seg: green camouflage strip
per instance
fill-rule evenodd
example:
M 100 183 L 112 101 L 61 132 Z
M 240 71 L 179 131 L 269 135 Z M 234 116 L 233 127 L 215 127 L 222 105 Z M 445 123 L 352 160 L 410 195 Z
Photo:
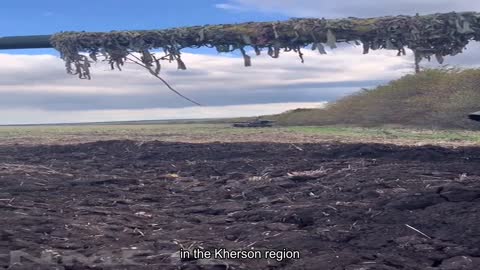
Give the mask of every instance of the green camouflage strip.
M 415 51 L 416 65 L 423 59 L 430 59 L 433 55 L 439 62 L 443 62 L 444 56 L 460 54 L 471 40 L 480 40 L 480 13 L 472 12 L 434 14 L 422 16 L 397 16 L 361 19 L 353 18 L 329 20 L 323 19 L 292 19 L 280 22 L 255 22 L 235 24 L 210 25 L 146 31 L 118 31 L 106 33 L 96 32 L 61 32 L 52 36 L 51 43 L 61 54 L 66 63 L 67 72 L 78 76 L 83 79 L 90 79 L 90 60 L 97 61 L 99 55 L 103 55 L 109 63 L 112 69 L 121 69 L 131 53 L 139 53 L 141 62 L 154 74 L 160 73 L 160 61 L 176 61 L 179 69 L 187 69 L 181 58 L 181 50 L 185 48 L 213 47 L 219 52 L 231 52 L 237 50 L 242 54 L 245 66 L 251 66 L 251 58 L 246 52 L 245 47 L 252 47 L 258 56 L 264 49 L 272 58 L 278 58 L 281 51 L 296 51 L 303 60 L 300 49 L 312 45 L 312 50 L 318 50 L 321 55 L 326 53 L 324 45 L 334 48 L 341 42 L 352 42 L 358 45 L 363 43 L 363 51 L 366 55 L 371 50 L 383 49 L 398 50 L 398 55 L 405 55 L 405 47 Z M 151 50 L 162 49 L 165 54 L 158 58 Z

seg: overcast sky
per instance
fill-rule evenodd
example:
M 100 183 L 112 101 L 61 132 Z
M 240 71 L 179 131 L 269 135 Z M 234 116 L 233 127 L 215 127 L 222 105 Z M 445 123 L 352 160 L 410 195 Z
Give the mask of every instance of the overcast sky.
M 234 55 L 213 53 L 208 50 L 189 50 L 183 54 L 188 70 L 179 72 L 174 64 L 165 67 L 162 76 L 181 92 L 205 106 L 196 108 L 169 91 L 157 80 L 134 65 L 130 65 L 122 71 L 110 71 L 108 67 L 101 63 L 94 65 L 92 81 L 81 80 L 65 73 L 64 64 L 53 50 L 3 51 L 0 55 L 0 124 L 68 122 L 215 117 L 243 116 L 275 113 L 299 107 L 317 107 L 363 88 L 370 88 L 413 72 L 412 54 L 398 58 L 395 51 L 378 51 L 364 56 L 360 47 L 347 45 L 323 55 L 305 49 L 305 64 L 301 63 L 295 54 L 283 53 L 279 59 L 272 59 L 267 56 L 252 57 L 253 67 L 243 67 L 243 60 Z M 373 1 L 368 0 L 346 1 L 233 0 L 217 1 L 121 1 L 110 0 L 100 1 L 83 1 L 80 7 L 72 1 L 47 0 L 33 1 L 17 0 L 0 4 L 0 35 L 48 34 L 66 30 L 105 31 L 131 29 L 150 29 L 203 24 L 278 20 L 306 16 L 334 18 L 351 16 L 362 17 L 389 15 L 474 10 L 480 10 L 480 1 L 423 0 Z M 479 46 L 473 43 L 464 54 L 446 60 L 446 64 L 464 67 L 478 66 Z

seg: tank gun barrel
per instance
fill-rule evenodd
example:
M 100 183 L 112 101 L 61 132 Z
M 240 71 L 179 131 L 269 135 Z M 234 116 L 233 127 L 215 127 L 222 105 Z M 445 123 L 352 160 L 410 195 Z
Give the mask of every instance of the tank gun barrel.
M 50 41 L 51 35 L 34 35 L 30 36 L 14 36 L 0 37 L 0 50 L 17 49 L 34 49 L 53 48 L 53 47 Z

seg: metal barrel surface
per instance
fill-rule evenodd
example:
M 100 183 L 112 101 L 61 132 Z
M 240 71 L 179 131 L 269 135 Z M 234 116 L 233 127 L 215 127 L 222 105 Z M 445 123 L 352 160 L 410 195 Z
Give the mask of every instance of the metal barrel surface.
M 15 49 L 35 49 L 52 48 L 50 41 L 51 35 L 33 35 L 31 36 L 18 36 L 0 37 L 0 50 Z
M 471 120 L 480 121 L 480 111 L 478 112 L 476 112 L 469 115 L 469 117 Z

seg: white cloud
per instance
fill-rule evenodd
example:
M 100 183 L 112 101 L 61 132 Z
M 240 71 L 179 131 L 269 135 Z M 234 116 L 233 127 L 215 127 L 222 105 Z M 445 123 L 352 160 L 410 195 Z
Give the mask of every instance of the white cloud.
M 247 10 L 240 5 L 231 4 L 227 3 L 222 3 L 220 4 L 216 4 L 215 7 L 221 9 L 233 11 L 245 11 Z
M 364 56 L 360 47 L 344 46 L 323 56 L 308 49 L 304 49 L 305 63 L 301 63 L 296 54 L 284 53 L 277 60 L 264 55 L 256 58 L 251 51 L 253 67 L 243 67 L 243 59 L 229 55 L 205 55 L 185 53 L 184 60 L 188 67 L 188 71 L 178 71 L 175 64 L 165 64 L 161 75 L 181 92 L 208 107 L 215 106 L 299 102 L 317 102 L 333 100 L 364 87 L 370 87 L 385 81 L 398 78 L 405 74 L 414 72 L 411 52 L 405 57 L 397 57 L 395 51 L 376 51 Z M 109 70 L 107 65 L 99 63 L 93 67 L 93 80 L 81 80 L 65 73 L 63 61 L 51 55 L 12 55 L 0 54 L 0 109 L 4 117 L 0 118 L 1 123 L 39 122 L 46 118 L 50 122 L 89 121 L 101 121 L 105 115 L 109 115 L 106 120 L 129 120 L 128 115 L 136 119 L 140 116 L 158 118 L 171 118 L 176 115 L 181 118 L 200 117 L 211 117 L 211 110 L 195 111 L 180 109 L 165 109 L 176 107 L 187 107 L 192 105 L 174 95 L 156 79 L 135 65 L 128 65 L 122 72 Z M 463 55 L 446 59 L 448 63 L 470 66 L 478 66 L 479 45 L 475 44 Z M 242 112 L 243 107 L 225 107 L 232 117 Z M 104 109 L 106 114 L 100 113 Z
M 289 16 L 308 16 L 332 18 L 335 17 L 349 17 L 347 16 L 360 17 L 396 15 L 403 14 L 408 15 L 412 15 L 418 12 L 422 14 L 439 12 L 464 11 L 474 11 L 480 9 L 480 2 L 475 0 L 459 0 L 455 1 L 449 0 L 408 0 L 386 1 L 369 0 L 341 1 L 317 0 L 264 0 L 260 1 L 254 0 L 229 0 L 222 4 L 240 9 L 252 11 L 261 11 L 271 13 L 280 13 Z
M 272 59 L 265 55 L 258 57 L 252 57 L 253 67 L 243 67 L 243 62 L 241 58 L 224 55 L 183 54 L 183 58 L 188 67 L 188 71 L 177 71 L 175 64 L 166 65 L 163 69 L 163 76 L 180 90 L 191 92 L 201 92 L 207 90 L 216 90 L 224 92 L 237 91 L 245 91 L 261 89 L 274 89 L 278 87 L 288 87 L 297 88 L 299 84 L 314 83 L 331 83 L 349 81 L 374 80 L 383 80 L 395 78 L 410 71 L 411 57 L 397 57 L 395 52 L 389 51 L 378 51 L 366 56 L 361 54 L 361 48 L 350 47 L 331 51 L 329 55 L 321 55 L 308 49 L 304 50 L 305 64 L 301 63 L 296 54 L 290 53 L 283 53 L 279 59 Z M 138 93 L 156 93 L 161 94 L 167 91 L 158 80 L 154 78 L 141 68 L 133 64 L 126 66 L 123 72 L 108 70 L 107 64 L 97 63 L 92 70 L 93 80 L 80 80 L 74 76 L 67 75 L 64 70 L 63 62 L 54 56 L 46 55 L 10 55 L 0 54 L 0 93 L 14 90 L 18 92 L 58 92 L 88 94 L 109 94 L 116 95 Z
M 100 110 L 70 111 L 62 113 L 47 110 L 31 109 L 14 109 L 0 110 L 0 115 L 16 115 L 15 120 L 4 118 L 0 118 L 0 125 L 17 124 L 39 124 L 62 123 L 75 123 L 96 122 L 119 121 L 151 120 L 180 119 L 215 118 L 241 117 L 267 115 L 280 113 L 289 110 L 300 108 L 319 108 L 323 107 L 325 103 L 316 102 L 318 103 L 291 103 L 257 104 L 229 106 L 205 107 L 189 107 L 177 109 L 160 109 L 122 110 Z

